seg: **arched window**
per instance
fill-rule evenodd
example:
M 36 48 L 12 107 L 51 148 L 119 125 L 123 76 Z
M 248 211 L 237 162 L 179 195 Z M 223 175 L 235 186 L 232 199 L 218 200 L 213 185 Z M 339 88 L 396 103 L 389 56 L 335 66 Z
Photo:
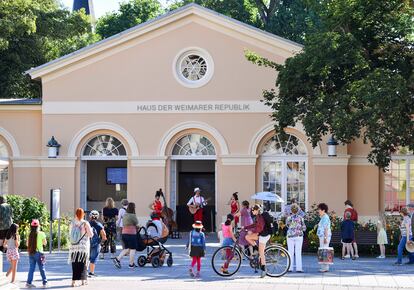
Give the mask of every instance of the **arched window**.
M 209 139 L 201 135 L 197 134 L 191 134 L 183 137 L 178 140 L 174 146 L 172 153 L 172 155 L 183 156 L 193 157 L 210 156 L 215 156 L 216 154 L 214 146 Z
M 3 143 L 0 139 L 0 195 L 4 194 L 8 194 L 8 183 L 9 175 L 8 177 L 9 167 L 9 156 L 7 147 L 5 143 Z
M 269 139 L 264 145 L 262 151 L 262 155 L 306 155 L 307 151 L 305 146 L 302 141 L 293 135 L 289 134 L 287 140 L 282 141 L 278 134 Z
M 307 204 L 307 150 L 305 145 L 298 137 L 288 133 L 287 140 L 282 140 L 279 135 L 275 135 L 265 142 L 261 150 L 262 180 L 262 190 L 275 193 L 284 199 L 285 203 L 290 204 L 293 198 L 300 205 L 303 210 L 306 210 Z M 270 209 L 278 212 L 282 210 L 281 204 L 269 204 Z
M 90 140 L 85 146 L 83 150 L 82 155 L 83 159 L 125 159 L 127 155 L 126 150 L 122 142 L 115 137 L 110 135 L 98 135 Z

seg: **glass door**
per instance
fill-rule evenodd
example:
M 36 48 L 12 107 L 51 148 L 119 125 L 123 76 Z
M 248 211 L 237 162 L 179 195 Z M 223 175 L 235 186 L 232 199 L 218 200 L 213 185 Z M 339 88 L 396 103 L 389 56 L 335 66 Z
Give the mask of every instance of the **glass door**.
M 307 166 L 305 160 L 285 158 L 271 159 L 264 158 L 262 162 L 262 187 L 263 191 L 273 192 L 282 198 L 286 204 L 290 204 L 292 199 L 294 198 L 304 211 L 307 209 L 307 193 L 306 178 Z M 282 211 L 282 204 L 265 203 L 265 207 L 273 211 L 279 212 Z

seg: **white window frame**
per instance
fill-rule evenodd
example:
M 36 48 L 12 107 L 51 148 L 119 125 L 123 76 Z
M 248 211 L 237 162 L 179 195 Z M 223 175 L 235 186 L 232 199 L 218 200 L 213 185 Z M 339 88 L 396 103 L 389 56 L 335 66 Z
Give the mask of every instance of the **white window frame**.
M 207 84 L 211 79 L 214 73 L 214 63 L 213 59 L 209 53 L 204 49 L 197 47 L 187 47 L 179 52 L 174 59 L 172 66 L 173 70 L 173 74 L 175 78 L 179 83 L 185 87 L 190 88 L 199 88 Z M 201 56 L 206 62 L 207 66 L 207 70 L 205 75 L 200 80 L 194 81 L 189 80 L 182 75 L 180 67 L 182 60 L 189 55 L 193 55 L 192 54 Z
M 111 136 L 117 139 L 121 144 L 124 148 L 127 155 L 128 154 L 126 149 L 124 143 L 116 137 L 112 135 L 108 134 L 100 134 L 94 136 L 87 141 L 82 148 L 81 153 L 80 159 L 83 160 L 128 160 L 128 156 L 126 155 L 116 155 L 104 156 L 84 155 L 85 148 L 88 146 L 89 142 L 94 139 L 100 136 L 105 135 Z
M 264 192 L 264 162 L 282 162 L 282 172 L 281 181 L 282 179 L 281 190 L 282 198 L 285 202 L 281 207 L 282 211 L 287 202 L 287 162 L 305 162 L 305 211 L 308 211 L 308 159 L 307 155 L 276 155 L 272 156 L 266 155 L 262 155 L 260 165 L 261 163 L 261 168 L 260 172 L 261 176 L 261 188 Z
M 393 155 L 391 158 L 391 160 L 406 160 L 406 169 L 405 167 L 406 173 L 406 192 L 405 201 L 406 205 L 410 203 L 411 203 L 410 192 L 410 184 L 411 180 L 410 175 L 410 171 L 411 161 L 413 161 L 414 159 L 414 155 Z M 385 177 L 384 180 L 384 208 L 386 203 L 385 197 L 386 193 L 385 188 Z

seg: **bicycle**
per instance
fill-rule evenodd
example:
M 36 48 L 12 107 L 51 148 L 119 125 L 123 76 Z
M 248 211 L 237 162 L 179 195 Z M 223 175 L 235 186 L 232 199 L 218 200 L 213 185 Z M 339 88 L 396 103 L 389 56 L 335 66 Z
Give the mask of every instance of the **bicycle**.
M 231 246 L 223 246 L 215 251 L 212 257 L 212 267 L 216 274 L 225 277 L 230 277 L 239 271 L 242 260 L 242 256 L 246 258 L 249 261 L 250 267 L 254 269 L 256 274 L 260 266 L 258 254 L 250 258 L 243 247 L 239 244 L 240 232 L 236 232 L 236 242 Z M 265 247 L 266 270 L 266 275 L 272 277 L 281 277 L 287 273 L 291 264 L 291 258 L 287 250 L 279 244 L 272 244 Z M 227 271 L 222 271 L 224 267 Z

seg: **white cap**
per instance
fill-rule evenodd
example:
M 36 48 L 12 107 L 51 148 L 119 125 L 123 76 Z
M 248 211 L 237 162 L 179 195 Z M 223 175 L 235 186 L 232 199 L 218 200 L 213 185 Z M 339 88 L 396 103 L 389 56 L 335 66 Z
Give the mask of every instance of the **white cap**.
M 194 189 L 194 193 L 198 192 L 196 191 L 200 191 L 202 190 L 198 187 Z

